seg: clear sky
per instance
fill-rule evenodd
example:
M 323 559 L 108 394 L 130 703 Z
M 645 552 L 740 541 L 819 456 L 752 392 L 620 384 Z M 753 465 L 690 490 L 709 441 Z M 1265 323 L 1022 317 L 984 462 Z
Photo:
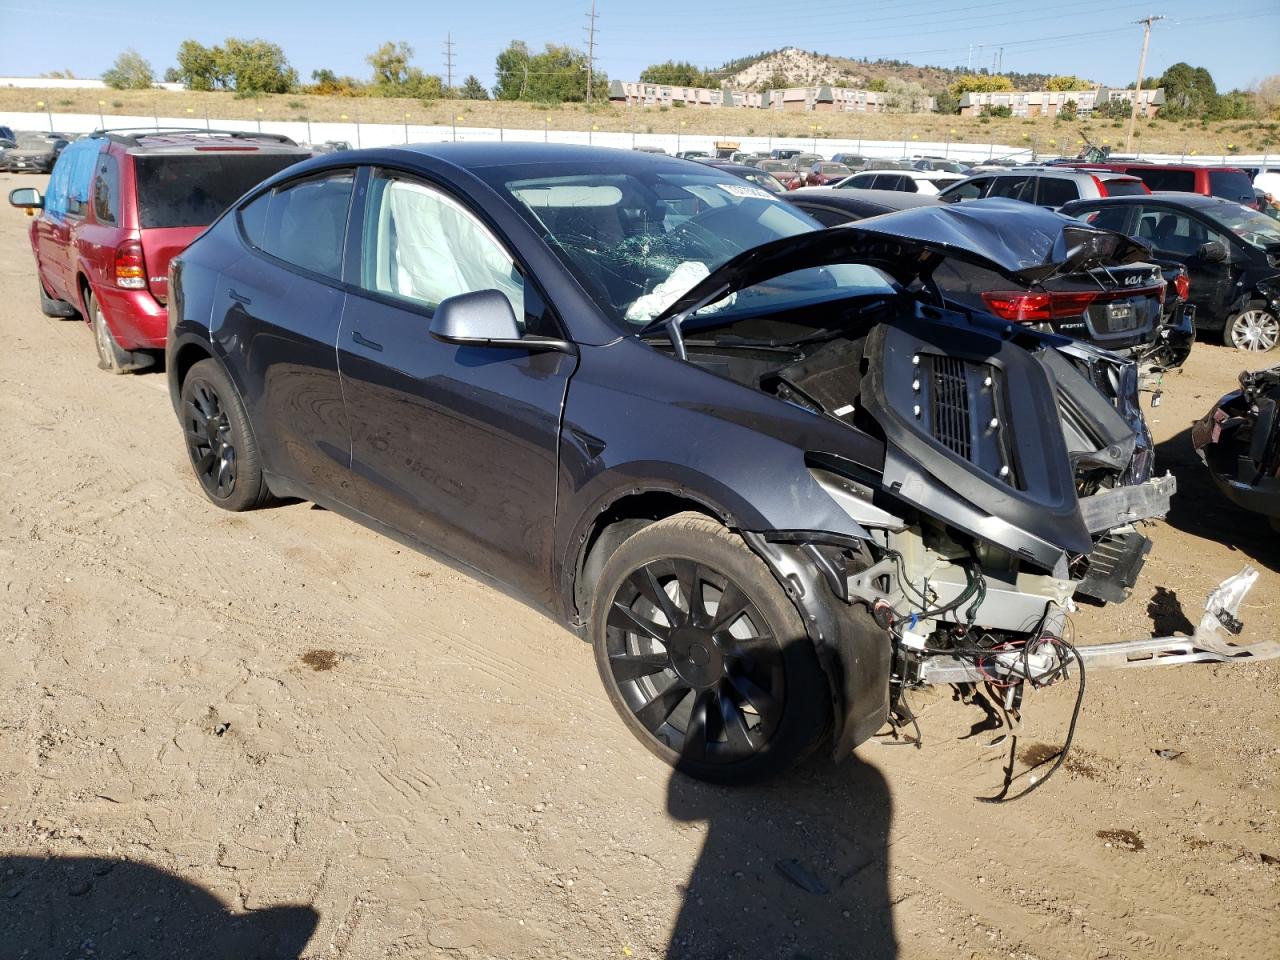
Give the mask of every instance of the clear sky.
M 1073 73 L 1118 87 L 1135 80 L 1142 29 L 1130 22 L 1151 13 L 1167 16 L 1154 27 L 1146 73 L 1153 76 L 1180 59 L 1209 69 L 1222 89 L 1247 86 L 1280 69 L 1280 0 L 1241 0 L 1228 4 L 1207 0 L 1075 0 L 1069 4 L 1030 0 L 674 0 L 598 0 L 598 66 L 612 78 L 635 79 L 644 65 L 674 57 L 711 68 L 730 58 L 786 46 L 851 57 L 904 59 L 917 64 L 990 66 L 1002 46 L 1004 70 Z M 443 76 L 445 36 L 453 34 L 456 82 L 470 72 L 491 86 L 495 54 L 511 39 L 526 39 L 534 48 L 551 41 L 585 47 L 587 1 L 487 0 L 454 3 L 369 0 L 217 0 L 207 3 L 166 0 L 0 0 L 0 75 L 33 75 L 66 68 L 83 77 L 98 77 L 120 50 L 133 46 L 151 62 L 158 76 L 172 63 L 179 41 L 191 37 L 209 45 L 229 36 L 266 38 L 280 44 L 304 81 L 319 66 L 363 78 L 370 72 L 363 58 L 385 40 L 405 40 L 415 48 L 417 65 Z

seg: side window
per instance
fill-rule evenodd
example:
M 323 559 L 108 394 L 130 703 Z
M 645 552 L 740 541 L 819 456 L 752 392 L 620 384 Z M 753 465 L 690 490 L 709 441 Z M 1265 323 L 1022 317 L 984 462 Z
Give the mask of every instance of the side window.
M 918 182 L 915 178 L 902 176 L 897 179 L 896 189 L 905 192 L 919 192 Z
M 1162 208 L 1142 207 L 1139 223 L 1139 236 L 1150 241 L 1156 250 L 1184 258 L 1194 256 L 1201 246 L 1210 240 L 1223 240 L 1222 236 L 1198 221 L 1180 212 Z
M 1078 189 L 1074 181 L 1068 178 L 1046 176 L 1037 178 L 1038 184 L 1036 203 L 1041 206 L 1057 208 L 1070 201 L 1079 199 Z
M 820 207 L 805 206 L 801 208 L 825 227 L 838 226 L 850 222 L 849 214 Z
M 1172 191 L 1195 192 L 1195 171 L 1178 170 L 1146 169 L 1136 166 L 1125 171 L 1128 175 L 1139 176 L 1151 191 Z
M 1023 174 L 1022 176 L 1000 176 L 995 178 L 987 197 L 1000 197 L 1012 199 L 1022 199 L 1022 195 L 1031 179 Z
M 94 176 L 92 196 L 93 200 L 94 218 L 99 224 L 118 225 L 119 217 L 119 177 L 118 162 L 115 156 L 105 152 L 99 156 Z
M 546 333 L 545 308 L 526 284 L 517 264 L 486 226 L 461 204 L 446 193 L 418 181 L 378 172 L 371 179 L 364 221 L 360 283 L 365 289 L 404 300 L 432 310 L 443 300 L 456 294 L 497 288 L 509 299 L 516 317 L 530 333 Z
M 1107 229 L 1122 232 L 1127 232 L 1129 207 L 1116 205 L 1090 210 L 1078 211 L 1075 215 L 1091 225 L 1103 229 Z
M 952 201 L 979 199 L 990 182 L 991 178 L 981 177 L 961 182 L 946 192 L 945 200 Z
M 255 201 L 241 211 L 241 221 L 247 237 L 262 251 L 283 261 L 335 280 L 342 278 L 342 258 L 354 178 L 353 171 L 343 170 L 304 180 L 284 184 Z M 265 200 L 265 210 L 260 213 L 258 205 Z

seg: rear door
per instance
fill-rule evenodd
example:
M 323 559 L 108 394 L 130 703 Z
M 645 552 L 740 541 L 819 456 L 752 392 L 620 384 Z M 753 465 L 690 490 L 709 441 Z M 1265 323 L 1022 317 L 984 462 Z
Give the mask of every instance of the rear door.
M 1035 204 L 1052 209 L 1058 209 L 1063 205 L 1079 198 L 1079 191 L 1075 182 L 1069 177 L 1040 176 L 1035 178 L 1036 183 Z
M 1230 256 L 1231 244 L 1225 236 L 1207 223 L 1178 208 L 1144 203 L 1138 210 L 1137 236 L 1150 242 L 1157 258 L 1177 260 L 1186 266 L 1190 283 L 1189 302 L 1195 306 L 1198 325 L 1217 323 L 1225 319 L 1227 305 L 1232 298 L 1233 284 Z M 1199 253 L 1204 244 L 1214 240 L 1221 242 L 1228 251 L 1228 259 L 1218 262 L 1207 262 Z
M 212 222 L 255 185 L 306 156 L 302 154 L 267 152 L 251 146 L 199 146 L 181 152 L 140 149 L 130 152 L 132 173 L 127 185 L 136 200 L 137 217 L 150 291 L 161 303 L 167 300 L 167 278 L 169 263 Z
M 347 305 L 339 351 L 343 389 L 351 419 L 352 461 L 362 510 L 408 536 L 483 571 L 548 605 L 556 494 L 560 415 L 575 357 L 561 353 L 450 344 L 433 339 L 428 329 L 435 309 L 444 298 L 468 291 L 496 289 L 506 295 L 525 331 L 559 337 L 563 334 L 541 295 L 502 242 L 467 206 L 441 186 L 388 170 L 371 173 L 358 245 L 363 258 Z
M 291 483 L 277 485 L 277 490 L 319 500 L 332 499 L 346 504 L 354 501 L 350 473 L 350 436 L 337 368 L 336 349 L 346 294 L 342 287 L 343 255 L 355 175 L 353 169 L 338 169 L 283 183 L 237 210 L 237 224 L 246 253 L 219 275 L 210 325 L 216 343 L 235 360 L 228 367 L 242 373 L 241 394 L 247 402 L 267 473 Z

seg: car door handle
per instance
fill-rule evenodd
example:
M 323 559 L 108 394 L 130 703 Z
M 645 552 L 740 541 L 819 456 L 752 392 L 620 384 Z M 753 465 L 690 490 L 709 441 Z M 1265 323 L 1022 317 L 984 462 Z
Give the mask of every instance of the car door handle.
M 236 290 L 228 288 L 228 294 L 231 299 L 243 305 L 247 306 L 251 305 L 252 301 L 250 297 L 240 294 Z
M 357 344 L 379 352 L 383 351 L 382 345 L 365 337 L 358 331 L 352 331 L 352 340 Z

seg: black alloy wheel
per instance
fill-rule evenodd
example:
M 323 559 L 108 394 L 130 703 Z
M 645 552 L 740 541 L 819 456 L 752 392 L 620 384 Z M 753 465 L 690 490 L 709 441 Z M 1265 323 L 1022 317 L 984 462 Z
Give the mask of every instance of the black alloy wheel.
M 207 493 L 216 500 L 226 500 L 234 493 L 236 481 L 236 452 L 229 419 L 216 389 L 206 382 L 197 380 L 191 384 L 190 395 L 183 403 L 183 420 L 189 454 L 197 476 Z
M 256 440 L 241 400 L 224 369 L 213 359 L 205 359 L 193 365 L 182 382 L 180 398 L 180 419 L 191 464 L 205 494 L 216 505 L 231 511 L 243 511 L 263 505 L 270 500 L 270 492 L 262 472 Z
M 609 614 L 607 643 L 610 669 L 629 710 L 649 733 L 688 760 L 726 763 L 745 760 L 766 747 L 776 731 L 782 714 L 785 691 L 783 653 L 758 609 L 737 584 L 723 574 L 689 559 L 669 559 L 650 562 L 633 571 L 616 591 Z
M 745 783 L 775 775 L 808 753 L 826 726 L 829 703 L 827 684 L 796 612 L 770 572 L 739 538 L 709 518 L 683 514 L 645 528 L 619 547 L 602 572 L 592 620 L 597 664 L 612 701 L 630 728 L 652 752 L 689 775 L 716 782 Z

